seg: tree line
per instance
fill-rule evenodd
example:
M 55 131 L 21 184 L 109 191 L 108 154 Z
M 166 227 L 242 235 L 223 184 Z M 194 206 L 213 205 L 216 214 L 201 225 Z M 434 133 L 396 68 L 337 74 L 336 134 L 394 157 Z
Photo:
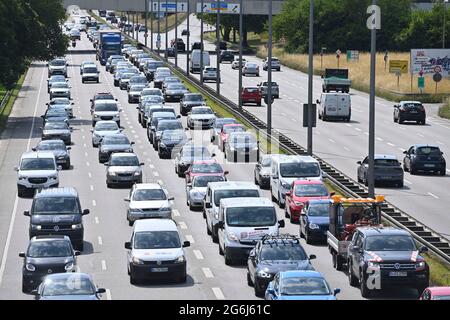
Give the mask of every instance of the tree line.
M 68 37 L 64 35 L 61 26 L 66 18 L 66 13 L 62 4 L 62 0 L 0 0 L 0 83 L 8 89 L 14 86 L 20 75 L 24 72 L 31 61 L 44 61 L 52 59 L 54 57 L 64 55 L 67 49 L 68 41 Z

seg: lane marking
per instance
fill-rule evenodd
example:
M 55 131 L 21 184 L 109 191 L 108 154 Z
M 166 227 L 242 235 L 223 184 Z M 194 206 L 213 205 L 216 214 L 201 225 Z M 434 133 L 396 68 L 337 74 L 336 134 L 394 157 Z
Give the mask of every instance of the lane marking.
M 328 139 L 331 143 L 335 143 L 335 140 L 334 140 L 330 138 Z
M 101 262 L 102 269 L 103 271 L 107 270 L 106 262 L 107 261 L 103 260 Z
M 180 212 L 176 209 L 175 209 L 173 210 L 172 211 L 174 216 L 179 217 L 180 216 Z
M 364 134 L 368 136 L 370 134 L 368 132 L 364 132 Z
M 344 124 L 348 127 L 352 127 L 352 125 L 350 124 Z
M 89 179 L 90 178 L 92 178 L 92 176 L 91 172 L 88 172 Z
M 362 132 L 362 129 L 358 128 L 355 128 L 356 131 Z
M 139 136 L 138 135 L 134 135 L 134 138 L 138 138 Z
M 214 275 L 213 275 L 211 270 L 209 269 L 211 268 L 203 267 L 202 270 L 206 278 L 214 278 Z
M 349 152 L 351 151 L 349 148 L 344 146 L 344 149 Z
M 82 139 L 85 139 L 85 136 L 83 134 Z
M 88 162 L 86 162 L 86 166 L 90 166 L 90 163 Z
M 85 153 L 85 157 L 88 157 L 88 153 L 86 151 Z
M 379 137 L 376 137 L 376 141 L 377 140 L 381 142 L 382 142 L 385 140 Z
M 406 179 L 403 180 L 407 183 L 407 184 L 412 185 L 413 183 Z
M 220 288 L 216 287 L 212 288 L 212 290 L 215 296 L 218 300 L 222 300 L 225 299 L 225 298 Z
M 406 151 L 407 150 L 400 147 L 398 149 L 402 152 Z
M 195 256 L 198 260 L 203 260 L 204 258 L 200 250 L 193 250 L 193 252 Z
M 164 182 L 161 180 L 156 181 L 158 182 L 158 184 L 162 185 L 160 186 L 164 185 Z
M 181 221 L 180 223 L 179 221 L 179 225 L 181 229 L 187 229 L 188 228 L 185 222 Z
M 195 241 L 192 235 L 186 235 L 185 237 L 187 241 L 188 241 L 192 244 L 196 242 Z
M 87 148 L 87 146 L 85 142 L 83 145 L 84 148 Z
M 153 174 L 155 177 L 159 177 L 159 173 L 155 171 L 154 170 Z
M 93 191 L 94 191 L 94 186 L 92 185 L 90 185 L 90 190 Z
M 395 147 L 395 144 L 388 142 L 387 145 L 392 146 L 390 147 Z
M 439 197 L 434 194 L 430 192 L 428 192 L 428 196 L 429 195 L 436 199 L 439 199 Z
M 106 289 L 106 294 L 107 300 L 112 300 L 111 292 L 110 289 Z
M 145 152 L 144 150 L 143 155 L 146 156 L 147 154 L 146 150 Z
M 94 206 L 96 206 L 96 200 L 92 200 L 93 207 Z
M 98 236 L 98 241 L 99 245 L 103 245 L 102 237 L 100 236 Z
M 94 219 L 96 224 L 99 224 L 99 218 L 96 216 Z
M 417 133 L 418 136 L 422 138 L 424 138 L 424 135 L 420 133 Z

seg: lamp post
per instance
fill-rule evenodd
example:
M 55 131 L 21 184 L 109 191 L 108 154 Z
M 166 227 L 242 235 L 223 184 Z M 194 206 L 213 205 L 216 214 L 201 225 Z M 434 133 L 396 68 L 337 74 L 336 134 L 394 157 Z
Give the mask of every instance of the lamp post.
M 444 8 L 444 12 L 443 29 L 443 49 L 445 49 L 445 45 L 446 31 L 446 18 L 447 6 L 446 4 L 450 1 L 448 0 L 444 0 L 443 3 Z
M 242 69 L 243 41 L 243 0 L 240 0 L 239 24 L 239 43 L 240 41 L 239 50 L 239 65 L 238 63 L 239 71 L 239 81 L 238 90 L 239 104 L 238 106 L 240 110 L 242 107 Z
M 312 156 L 313 152 L 313 62 L 314 54 L 313 47 L 314 43 L 313 39 L 314 33 L 313 26 L 314 28 L 314 0 L 310 0 L 309 26 L 309 53 L 308 76 L 308 120 L 307 141 L 307 149 L 308 155 Z

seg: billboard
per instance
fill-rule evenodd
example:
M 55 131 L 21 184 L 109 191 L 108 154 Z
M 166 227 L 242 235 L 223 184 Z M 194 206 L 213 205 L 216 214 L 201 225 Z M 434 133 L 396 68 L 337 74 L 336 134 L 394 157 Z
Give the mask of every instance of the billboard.
M 436 73 L 440 73 L 443 77 L 448 77 L 450 73 L 450 49 L 411 49 L 411 70 L 412 74 L 416 74 L 431 75 Z

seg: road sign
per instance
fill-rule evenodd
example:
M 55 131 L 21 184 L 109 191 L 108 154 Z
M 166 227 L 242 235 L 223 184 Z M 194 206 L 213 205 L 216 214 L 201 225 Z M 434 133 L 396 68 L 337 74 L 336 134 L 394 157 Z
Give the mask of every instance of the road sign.
M 433 76 L 433 81 L 438 82 L 440 82 L 442 79 L 442 75 L 439 73 L 435 73 Z
M 240 4 L 233 4 L 224 2 L 220 2 L 220 6 L 218 6 L 217 2 L 213 2 L 211 3 L 204 3 L 203 10 L 204 13 L 216 13 L 220 10 L 220 13 L 229 14 L 239 14 L 240 12 Z M 201 13 L 202 12 L 201 3 L 197 3 L 197 8 L 196 6 L 197 13 Z
M 347 50 L 347 61 L 359 61 L 359 51 L 357 50 Z
M 178 3 L 171 1 L 166 3 L 164 0 L 160 0 L 159 5 L 159 12 L 167 12 L 171 13 L 178 12 L 187 12 L 188 6 L 187 2 L 178 2 Z M 158 10 L 158 1 L 150 1 L 149 4 L 150 2 L 149 8 L 152 8 L 153 12 L 157 12 Z
M 419 77 L 418 80 L 418 88 L 421 89 L 425 88 L 425 77 Z
M 391 73 L 395 73 L 399 72 L 404 73 L 402 74 L 408 73 L 408 66 L 409 62 L 406 60 L 390 60 L 389 63 L 389 72 Z

